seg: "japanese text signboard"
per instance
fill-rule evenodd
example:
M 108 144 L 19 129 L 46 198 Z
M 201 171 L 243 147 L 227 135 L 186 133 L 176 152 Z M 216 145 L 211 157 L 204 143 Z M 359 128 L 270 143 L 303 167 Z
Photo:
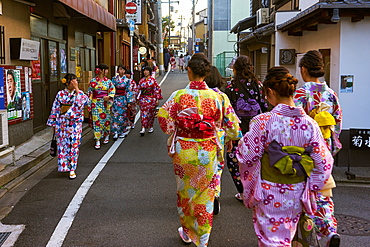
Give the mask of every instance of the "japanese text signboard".
M 370 129 L 350 129 L 350 136 L 349 140 L 350 142 L 349 148 L 353 150 L 365 150 L 370 149 Z

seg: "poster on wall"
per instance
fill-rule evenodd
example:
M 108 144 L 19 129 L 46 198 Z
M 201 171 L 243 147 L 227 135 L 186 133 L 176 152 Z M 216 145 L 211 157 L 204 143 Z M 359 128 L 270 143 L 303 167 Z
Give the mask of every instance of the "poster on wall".
M 22 116 L 22 112 L 21 109 L 22 105 L 21 98 L 21 93 L 20 70 L 5 70 L 6 78 L 7 100 L 7 107 L 8 119 L 14 119 Z
M 30 119 L 30 114 L 31 110 L 30 103 L 30 93 L 28 92 L 22 92 L 22 112 L 23 120 L 27 120 Z
M 40 54 L 39 52 L 38 59 L 39 60 L 31 61 L 32 69 L 32 77 L 31 75 L 32 80 L 41 80 L 41 65 L 40 58 Z
M 355 75 L 341 75 L 341 85 L 340 92 L 343 93 L 351 93 L 353 92 L 354 76 Z
M 4 110 L 5 109 L 4 92 L 4 69 L 0 67 L 0 110 Z
M 60 52 L 60 57 L 61 69 L 61 73 L 67 73 L 67 62 L 65 49 L 62 49 L 61 47 Z

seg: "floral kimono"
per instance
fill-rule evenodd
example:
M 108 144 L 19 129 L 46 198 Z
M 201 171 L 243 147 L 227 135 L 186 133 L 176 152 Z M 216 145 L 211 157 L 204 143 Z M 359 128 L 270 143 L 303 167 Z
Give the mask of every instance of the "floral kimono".
M 156 80 L 152 77 L 148 78 L 144 77 L 138 82 L 138 87 L 139 93 L 138 98 L 141 114 L 141 124 L 143 128 L 149 128 L 153 127 L 156 112 L 157 100 L 163 99 L 161 89 Z
M 88 89 L 88 94 L 91 100 L 90 111 L 92 115 L 92 121 L 94 132 L 94 140 L 101 140 L 102 136 L 106 136 L 110 134 L 111 116 L 111 112 L 113 100 L 105 101 L 103 97 L 105 96 L 109 96 L 112 98 L 114 98 L 116 90 L 111 80 L 105 77 L 103 79 L 96 77 L 90 81 L 90 85 Z
M 305 113 L 301 107 L 293 107 L 283 104 L 278 104 L 271 112 L 260 114 L 251 120 L 249 132 L 241 139 L 238 146 L 237 155 L 243 188 L 243 198 L 246 206 L 253 209 L 253 221 L 255 232 L 259 241 L 259 246 L 269 246 L 290 247 L 293 238 L 296 231 L 299 218 L 304 210 L 309 214 L 313 214 L 316 206 L 315 193 L 321 189 L 329 178 L 333 165 L 333 158 L 321 134 L 319 127 L 315 121 Z M 311 171 L 307 172 L 308 176 L 301 175 L 298 181 L 292 178 L 294 173 L 283 174 L 279 173 L 285 180 L 290 182 L 279 183 L 271 181 L 271 177 L 267 177 L 264 172 L 272 167 L 275 172 L 275 162 L 267 163 L 276 157 L 271 154 L 266 164 L 264 157 L 265 153 L 270 151 L 270 144 L 277 141 L 279 147 L 288 147 L 311 148 L 309 155 L 313 162 Z M 289 162 L 285 162 L 284 169 L 288 167 Z
M 113 84 L 116 90 L 112 108 L 112 124 L 111 128 L 113 133 L 117 133 L 118 135 L 122 135 L 130 125 L 127 114 L 128 104 L 131 104 L 133 101 L 133 97 L 130 86 L 130 80 L 125 76 L 121 77 L 117 76 L 112 78 Z
M 333 155 L 337 154 L 342 147 L 342 145 L 339 139 L 342 125 L 342 111 L 337 94 L 325 83 L 306 82 L 302 87 L 296 90 L 294 97 L 294 101 L 297 106 L 301 106 L 307 114 L 310 114 L 312 110 L 317 109 L 320 103 L 326 103 L 329 107 L 328 111 L 334 118 L 336 123 L 334 126 L 331 137 L 326 139 L 327 144 Z M 319 236 L 327 236 L 332 232 L 337 234 L 337 221 L 334 215 L 334 203 L 331 197 L 322 195 L 320 191 L 317 196 L 317 210 L 314 217 L 312 216 L 316 226 Z
M 259 81 L 257 85 L 250 80 L 242 79 L 238 81 L 233 80 L 228 82 L 226 88 L 225 92 L 227 96 L 228 96 L 233 107 L 240 120 L 240 126 L 242 130 L 243 136 L 249 129 L 249 123 L 253 116 L 263 112 L 266 112 L 268 105 L 262 92 L 262 85 Z M 234 141 L 232 151 L 226 154 L 226 163 L 233 180 L 238 192 L 242 194 L 243 188 L 241 183 L 238 162 L 236 158 L 236 154 L 237 142 Z M 249 113 L 247 111 L 249 107 Z
M 130 81 L 130 90 L 132 94 L 132 101 L 133 99 L 131 106 L 129 110 L 130 110 L 130 118 L 131 126 L 134 126 L 135 117 L 137 113 L 137 97 L 139 93 L 139 91 L 138 87 L 136 83 L 133 79 L 129 79 Z
M 223 127 L 228 139 L 233 140 L 239 139 L 240 131 L 238 121 L 232 111 L 232 107 L 227 101 L 223 102 L 222 96 L 212 90 L 210 90 L 204 81 L 200 82 L 191 81 L 186 88 L 174 92 L 159 110 L 158 119 L 161 129 L 167 134 L 172 135 L 169 151 L 172 155 L 177 184 L 177 205 L 181 223 L 184 231 L 197 246 L 207 246 L 212 226 L 213 212 L 213 206 L 215 195 L 215 189 L 218 182 L 217 178 L 218 164 L 222 160 L 221 151 L 222 149 L 217 137 L 219 129 Z
M 222 159 L 218 165 L 218 171 L 216 176 L 219 182 L 218 183 L 216 187 L 216 195 L 214 196 L 218 197 L 220 196 L 221 188 L 221 178 L 222 172 L 224 168 L 225 162 L 224 155 L 225 151 L 223 150 L 221 151 Z M 230 120 L 226 118 L 225 118 L 223 122 L 223 126 L 219 129 L 218 134 L 219 141 L 222 149 L 224 148 L 226 142 L 230 141 L 230 139 L 226 135 L 225 130 L 227 125 Z M 226 94 L 221 91 L 217 88 L 212 88 L 214 91 L 221 95 L 223 104 L 223 108 L 226 105 L 230 105 L 230 103 L 229 99 Z M 234 114 L 233 119 L 233 121 L 240 123 L 237 116 L 232 108 L 228 108 L 231 109 L 229 110 L 234 112 L 234 113 L 230 113 L 230 117 Z M 242 136 L 242 134 L 240 130 L 239 136 L 239 140 Z
M 61 172 L 75 171 L 79 154 L 79 148 L 81 143 L 82 125 L 84 118 L 84 107 L 89 101 L 88 97 L 80 90 L 78 94 L 73 90 L 71 93 L 67 88 L 58 92 L 53 103 L 51 113 L 47 122 L 47 125 L 55 128 L 55 134 L 57 139 L 58 159 L 58 171 Z

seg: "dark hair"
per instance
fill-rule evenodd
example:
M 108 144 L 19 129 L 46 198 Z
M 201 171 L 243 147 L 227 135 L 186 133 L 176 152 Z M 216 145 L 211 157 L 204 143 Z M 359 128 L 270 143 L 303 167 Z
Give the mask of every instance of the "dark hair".
M 194 54 L 188 63 L 188 66 L 192 71 L 195 75 L 203 77 L 207 76 L 210 72 L 210 68 L 211 64 L 207 58 L 203 53 L 197 53 L 195 54 Z
M 224 81 L 219 71 L 214 65 L 210 66 L 210 74 L 204 79 L 208 86 L 208 87 L 213 88 L 220 88 L 223 86 L 224 82 Z
M 102 71 L 110 68 L 105 64 L 102 63 L 96 66 L 96 68 L 100 69 Z
M 310 50 L 302 57 L 299 63 L 299 67 L 304 67 L 307 69 L 308 73 L 311 77 L 316 77 L 316 78 L 324 76 L 325 73 L 324 68 L 324 64 L 322 55 L 319 51 L 315 50 Z
M 127 68 L 126 70 L 126 67 L 121 64 L 119 66 L 118 64 L 117 71 L 121 68 L 126 72 Z
M 14 72 L 13 70 L 7 70 L 7 76 L 10 75 L 12 76 L 13 80 L 15 79 Z
M 235 73 L 233 82 L 236 83 L 242 79 L 246 79 L 253 83 L 258 84 L 258 79 L 253 72 L 253 65 L 251 60 L 248 56 L 242 55 L 236 59 L 234 64 L 233 67 L 235 69 Z
M 132 73 L 130 69 L 126 69 L 125 74 L 131 74 Z
M 66 83 L 64 84 L 69 85 L 70 83 L 73 79 L 77 79 L 77 76 L 75 74 L 71 73 L 68 73 L 62 78 L 66 79 Z
M 181 53 L 180 58 L 183 58 L 183 54 L 182 55 Z
M 147 66 L 143 67 L 142 71 L 148 70 L 150 73 L 151 74 L 153 70 L 151 66 Z
M 275 90 L 281 97 L 290 97 L 294 94 L 298 80 L 292 76 L 289 72 L 289 70 L 284 67 L 280 66 L 278 67 L 273 67 L 268 70 L 264 81 L 263 84 L 264 91 L 266 92 L 268 88 Z

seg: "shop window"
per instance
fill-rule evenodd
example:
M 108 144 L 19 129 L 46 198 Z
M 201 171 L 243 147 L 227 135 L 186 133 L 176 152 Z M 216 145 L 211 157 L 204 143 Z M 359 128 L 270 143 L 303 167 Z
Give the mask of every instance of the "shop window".
M 5 64 L 5 39 L 4 26 L 0 26 L 0 64 Z
M 30 19 L 31 32 L 35 34 L 46 36 L 47 36 L 48 28 L 47 20 L 43 18 L 40 18 L 35 16 L 31 16 Z
M 78 52 L 77 67 L 79 67 L 80 71 L 90 71 L 94 70 L 96 58 L 95 57 L 94 38 L 93 36 L 77 31 L 75 33 L 75 44 Z
M 63 27 L 59 25 L 55 24 L 51 22 L 49 22 L 48 25 L 48 36 L 54 38 L 61 40 L 63 39 Z

